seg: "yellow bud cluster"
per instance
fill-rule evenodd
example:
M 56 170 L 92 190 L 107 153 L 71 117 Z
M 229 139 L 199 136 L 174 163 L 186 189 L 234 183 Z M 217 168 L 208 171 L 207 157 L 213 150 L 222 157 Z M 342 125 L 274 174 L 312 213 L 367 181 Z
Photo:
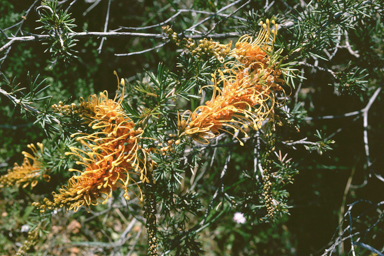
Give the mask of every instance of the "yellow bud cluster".
M 220 61 L 223 62 L 225 57 L 230 53 L 231 45 L 233 43 L 225 44 L 221 44 L 212 40 L 213 39 L 207 40 L 209 39 L 205 38 L 201 40 L 199 40 L 198 45 L 194 42 L 187 44 L 186 47 L 191 51 L 192 55 L 196 56 L 199 58 L 203 56 L 213 56 Z
M 162 27 L 163 33 L 165 33 L 170 40 L 172 42 L 176 44 L 177 45 L 178 45 L 182 42 L 181 41 L 178 36 L 176 32 L 174 32 L 172 28 L 169 28 L 171 27 L 167 25 L 167 26 Z
M 37 227 L 33 230 L 28 232 L 28 236 L 26 241 L 24 241 L 23 245 L 19 248 L 16 254 L 16 256 L 21 256 L 25 255 L 25 254 L 30 248 L 36 244 L 39 236 L 38 233 L 39 228 Z
M 16 162 L 12 169 L 8 170 L 7 174 L 0 177 L 0 188 L 8 186 L 19 186 L 22 184 L 24 188 L 31 184 L 31 189 L 36 186 L 41 177 L 47 182 L 51 181 L 50 180 L 50 176 L 46 173 L 49 171 L 44 169 L 42 161 L 43 145 L 42 143 L 36 143 L 40 149 L 39 151 L 33 143 L 26 146 L 31 149 L 33 153 L 31 154 L 27 152 L 23 151 L 22 153 L 24 156 L 23 164 L 20 167 Z
M 194 56 L 198 58 L 205 57 L 203 56 L 209 57 L 213 56 L 220 61 L 223 62 L 225 57 L 230 53 L 231 46 L 231 42 L 228 44 L 221 44 L 210 39 L 205 38 L 196 42 L 192 39 L 183 38 L 182 40 L 178 37 L 177 33 L 172 30 L 169 26 L 165 26 L 161 28 L 167 36 L 170 40 L 170 41 L 183 48 L 189 51 Z
M 62 101 L 61 101 L 57 104 L 55 104 L 51 106 L 53 111 L 56 113 L 59 113 L 60 115 L 67 116 L 78 114 L 80 110 L 79 110 L 77 105 L 74 103 L 73 103 L 69 105 L 64 105 Z

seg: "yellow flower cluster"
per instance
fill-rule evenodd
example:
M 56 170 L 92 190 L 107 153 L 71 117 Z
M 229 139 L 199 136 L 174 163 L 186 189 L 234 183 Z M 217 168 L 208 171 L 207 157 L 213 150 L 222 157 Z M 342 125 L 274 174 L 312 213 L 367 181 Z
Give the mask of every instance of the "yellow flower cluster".
M 53 193 L 53 201 L 44 198 L 44 204 L 34 203 L 43 212 L 47 209 L 55 209 L 64 207 L 68 210 L 72 210 L 77 211 L 81 206 L 85 206 L 87 211 L 91 205 L 97 205 L 101 199 L 104 203 L 110 198 L 113 191 L 120 188 L 126 191 L 124 195 L 126 199 L 130 198 L 128 191 L 136 192 L 129 189 L 129 184 L 132 183 L 138 186 L 140 195 L 136 195 L 142 200 L 142 192 L 137 182 L 139 179 L 147 183 L 146 170 L 146 153 L 142 150 L 145 159 L 139 160 L 138 154 L 141 149 L 139 145 L 139 141 L 140 137 L 143 132 L 140 128 L 135 130 L 133 121 L 127 117 L 121 107 L 121 102 L 124 96 L 124 90 L 119 101 L 108 99 L 108 95 L 106 91 L 101 93 L 99 97 L 95 95 L 90 96 L 88 102 L 81 100 L 79 108 L 84 119 L 89 121 L 89 125 L 96 131 L 90 134 L 80 133 L 71 135 L 82 144 L 82 149 L 75 147 L 70 148 L 72 152 L 67 152 L 68 155 L 75 155 L 79 160 L 77 164 L 84 166 L 84 171 L 72 169 L 69 171 L 79 171 L 80 175 L 71 177 L 67 185 L 62 187 L 58 193 Z
M 40 153 L 33 143 L 26 146 L 31 149 L 33 154 L 23 151 L 22 153 L 24 156 L 23 164 L 20 166 L 16 163 L 12 169 L 8 170 L 8 174 L 4 175 L 0 177 L 0 188 L 7 186 L 11 186 L 15 185 L 19 186 L 23 183 L 23 188 L 28 187 L 26 186 L 31 185 L 31 189 L 37 185 L 38 181 L 42 178 L 47 182 L 50 182 L 50 177 L 45 171 L 43 166 L 41 157 L 43 152 L 43 143 L 36 143 L 40 149 Z
M 282 73 L 278 67 L 275 56 L 272 59 L 273 51 L 273 45 L 277 32 L 277 24 L 272 20 L 275 28 L 271 29 L 269 19 L 265 24 L 261 23 L 262 28 L 256 39 L 246 35 L 240 38 L 236 44 L 236 48 L 231 51 L 231 55 L 236 59 L 236 61 L 228 63 L 220 70 L 213 74 L 212 85 L 207 85 L 213 87 L 213 94 L 211 100 L 195 109 L 193 113 L 189 111 L 184 112 L 181 118 L 179 114 L 178 126 L 181 133 L 180 136 L 186 135 L 190 136 L 196 141 L 203 144 L 208 144 L 210 139 L 215 138 L 222 131 L 233 134 L 224 128 L 232 128 L 236 134 L 239 130 L 248 138 L 248 134 L 243 130 L 249 127 L 256 129 L 261 128 L 261 123 L 269 117 L 276 103 L 275 92 L 285 92 L 281 86 L 285 81 L 279 77 Z M 215 79 L 218 74 L 219 79 Z

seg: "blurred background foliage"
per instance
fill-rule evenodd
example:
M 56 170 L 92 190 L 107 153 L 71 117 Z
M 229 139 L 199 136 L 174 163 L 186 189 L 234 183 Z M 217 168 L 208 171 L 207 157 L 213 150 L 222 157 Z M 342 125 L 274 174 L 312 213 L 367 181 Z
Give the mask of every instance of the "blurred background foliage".
M 382 90 L 369 110 L 369 126 L 367 126 L 371 167 L 367 163 L 363 134 L 364 130 L 362 116 L 338 117 L 343 114 L 364 109 L 376 90 L 383 86 L 384 61 L 383 50 L 384 35 L 383 4 L 378 1 L 312 1 L 317 8 L 308 7 L 308 1 L 251 1 L 234 14 L 247 20 L 242 22 L 230 18 L 220 22 L 221 17 L 215 17 L 199 29 L 206 32 L 216 23 L 215 33 L 234 32 L 256 34 L 258 21 L 274 17 L 282 27 L 279 31 L 277 46 L 284 48 L 285 61 L 291 63 L 304 78 L 296 77 L 287 107 L 291 113 L 289 125 L 277 129 L 282 142 L 278 146 L 283 148 L 299 173 L 286 188 L 289 195 L 290 215 L 286 215 L 273 223 L 265 223 L 249 220 L 243 225 L 232 220 L 236 209 L 230 209 L 210 226 L 197 234 L 201 255 L 320 255 L 336 241 L 331 237 L 340 235 L 338 226 L 350 204 L 361 199 L 377 204 L 384 200 L 384 184 L 375 174 L 384 175 L 384 163 L 381 156 L 384 151 L 384 102 Z M 134 37 L 106 38 L 99 53 L 100 37 L 79 38 L 74 49 L 77 57 L 68 62 L 53 59 L 46 46 L 37 41 L 15 43 L 5 58 L 0 60 L 0 70 L 9 81 L 0 81 L 1 88 L 9 92 L 17 87 L 29 87 L 29 78 L 50 86 L 40 96 L 52 96 L 50 103 L 76 102 L 81 98 L 107 89 L 113 97 L 116 86 L 114 71 L 128 80 L 128 94 L 132 96 L 131 105 L 141 104 L 132 88 L 140 81 L 144 84 L 148 80 L 145 72 L 157 72 L 159 62 L 176 74 L 181 71 L 175 63 L 183 63 L 180 49 L 171 42 L 158 50 L 130 56 L 115 56 L 115 54 L 140 51 L 154 47 L 164 40 Z M 52 230 L 43 246 L 31 251 L 31 255 L 85 255 L 128 255 L 131 247 L 126 244 L 116 246 L 125 225 L 129 225 L 141 208 L 135 200 L 120 203 L 118 197 L 109 206 L 97 205 L 91 212 L 61 213 L 52 217 Z M 0 166 L 2 175 L 16 162 L 21 164 L 26 144 L 43 141 L 54 149 L 60 146 L 60 140 L 50 141 L 36 119 L 12 104 L 8 98 L 0 95 Z M 140 0 L 118 1 L 111 1 L 108 28 L 149 26 L 165 21 L 179 9 L 193 9 L 214 13 L 232 1 L 206 0 L 185 1 L 173 0 Z M 0 198 L 0 255 L 13 255 L 27 235 L 22 228 L 33 215 L 31 202 L 64 182 L 60 175 L 52 175 L 52 182 L 47 185 L 38 184 L 34 196 L 25 188 L 4 188 Z M 70 7 L 71 1 L 62 1 L 61 9 L 68 7 L 76 25 L 74 31 L 103 31 L 109 1 L 78 0 Z M 25 20 L 22 17 L 35 1 L 29 0 L 20 1 L 0 0 L 0 27 L 4 29 L 24 20 L 22 30 L 24 34 L 37 33 L 39 14 L 32 8 Z M 384 254 L 383 206 L 378 206 L 358 220 L 365 242 Z M 247 142 L 243 148 L 235 144 L 225 183 L 247 180 L 246 172 L 253 170 L 253 145 Z M 215 162 L 199 183 L 199 200 L 205 208 L 219 184 L 217 176 L 225 162 L 227 148 L 217 148 Z M 335 142 L 331 150 L 319 155 L 316 147 L 309 151 L 300 143 L 290 147 L 285 144 L 307 138 L 315 143 L 330 135 Z M 186 12 L 169 23 L 178 34 L 206 16 Z M 132 255 L 145 255 L 146 243 L 139 231 L 143 220 L 139 220 L 133 229 L 140 239 Z M 355 217 L 369 208 L 369 203 L 358 203 L 351 214 Z M 350 245 L 346 243 L 345 248 L 336 250 L 334 255 L 349 255 Z M 241 195 L 243 189 L 241 185 L 228 188 L 231 194 Z M 379 255 L 370 250 L 360 246 L 358 255 Z M 333 52 L 324 52 L 346 42 L 350 43 L 350 47 L 339 47 L 330 61 Z M 7 36 L 20 35 L 17 27 L 4 31 Z M 146 33 L 162 34 L 161 26 L 145 30 Z M 220 43 L 236 42 L 238 37 L 219 39 Z M 32 105 L 40 109 L 50 107 L 46 101 Z M 357 18 L 338 17 L 339 12 L 353 14 Z M 204 211 L 188 217 L 199 219 L 204 216 Z M 8 41 L 1 33 L 0 42 L 3 46 Z M 207 154 L 201 158 L 212 155 L 214 149 L 207 149 Z M 65 149 L 56 150 L 58 159 Z M 343 33 L 339 36 L 334 34 L 345 30 L 348 38 Z M 369 7 L 359 8 L 361 3 L 366 3 Z M 336 118 L 315 118 L 329 115 Z M 245 0 L 229 10 L 240 7 Z M 191 102 L 176 103 L 190 106 Z M 192 178 L 187 176 L 185 184 Z M 68 168 L 64 162 L 62 168 Z

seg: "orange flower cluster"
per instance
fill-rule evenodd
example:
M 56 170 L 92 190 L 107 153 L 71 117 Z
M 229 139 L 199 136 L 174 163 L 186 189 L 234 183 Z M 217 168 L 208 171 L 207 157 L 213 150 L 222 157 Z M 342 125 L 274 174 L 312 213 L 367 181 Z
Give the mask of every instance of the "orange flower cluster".
M 186 135 L 190 136 L 196 141 L 203 144 L 208 144 L 210 139 L 215 138 L 222 131 L 235 135 L 240 131 L 248 138 L 248 134 L 243 130 L 249 127 L 256 129 L 260 129 L 262 121 L 266 120 L 272 111 L 276 103 L 275 96 L 276 92 L 285 92 L 281 86 L 285 81 L 279 78 L 282 72 L 278 68 L 276 56 L 273 56 L 273 44 L 277 31 L 277 26 L 273 20 L 275 28 L 271 30 L 269 19 L 265 24 L 261 23 L 262 29 L 255 40 L 248 35 L 242 36 L 236 44 L 236 48 L 232 50 L 231 55 L 235 57 L 236 61 L 226 64 L 222 70 L 218 70 L 213 76 L 212 82 L 213 92 L 211 100 L 206 102 L 204 106 L 199 106 L 194 112 L 188 111 L 184 112 L 183 116 L 187 117 L 186 120 L 179 116 L 178 125 L 181 132 L 181 136 Z M 235 134 L 230 133 L 226 128 L 230 128 L 234 130 Z M 219 80 L 216 79 L 216 73 L 219 76 Z M 244 144 L 239 140 L 241 145 Z
M 74 176 L 68 181 L 68 185 L 61 188 L 58 193 L 53 193 L 53 201 L 44 198 L 44 204 L 35 203 L 43 213 L 46 209 L 56 209 L 65 206 L 67 210 L 72 210 L 77 211 L 81 206 L 85 206 L 87 211 L 91 205 L 97 205 L 101 199 L 105 203 L 110 198 L 113 191 L 120 188 L 126 191 L 124 195 L 126 199 L 130 199 L 128 191 L 132 191 L 129 187 L 130 183 L 136 184 L 140 192 L 137 196 L 142 200 L 142 192 L 137 184 L 137 180 L 147 181 L 145 165 L 146 160 L 144 155 L 144 160 L 139 160 L 138 153 L 141 149 L 139 145 L 139 141 L 140 137 L 143 132 L 139 127 L 138 131 L 134 129 L 134 122 L 125 115 L 121 107 L 121 102 L 124 96 L 124 91 L 119 101 L 108 99 L 108 92 L 101 93 L 99 98 L 95 95 L 91 95 L 88 102 L 82 101 L 80 105 L 82 116 L 88 120 L 93 120 L 88 124 L 96 131 L 91 134 L 79 133 L 72 135 L 81 143 L 82 149 L 75 147 L 70 148 L 72 152 L 67 152 L 68 155 L 74 155 L 80 160 L 76 163 L 85 167 L 83 171 L 72 169 L 69 171 L 79 171 L 80 175 Z
M 41 158 L 43 151 L 43 143 L 36 143 L 40 149 L 40 153 L 36 148 L 33 143 L 26 146 L 31 149 L 33 153 L 33 155 L 27 152 L 23 151 L 22 153 L 24 156 L 23 164 L 20 166 L 16 163 L 12 170 L 8 170 L 8 174 L 4 175 L 5 176 L 0 177 L 0 188 L 7 186 L 19 185 L 23 184 L 23 188 L 27 187 L 30 183 L 31 189 L 35 187 L 40 179 L 43 178 L 46 182 L 50 182 L 50 177 L 48 174 L 44 173 L 44 169 Z

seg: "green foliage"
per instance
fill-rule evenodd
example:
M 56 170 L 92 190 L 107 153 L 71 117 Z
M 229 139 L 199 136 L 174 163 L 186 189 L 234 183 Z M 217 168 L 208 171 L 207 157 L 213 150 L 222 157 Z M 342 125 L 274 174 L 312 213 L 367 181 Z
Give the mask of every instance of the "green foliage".
M 330 140 L 326 138 L 317 130 L 315 136 L 321 140 L 312 144 L 306 145 L 305 146 L 306 150 L 307 150 L 311 152 L 313 151 L 317 151 L 317 153 L 321 155 L 325 152 L 332 149 L 330 145 L 335 143 L 335 141 L 334 140 Z
M 53 0 L 44 0 L 38 8 L 36 9 L 41 17 L 38 21 L 44 25 L 37 28 L 42 30 L 41 34 L 47 34 L 50 38 L 50 42 L 45 44 L 49 46 L 46 51 L 49 51 L 56 61 L 61 58 L 65 61 L 69 61 L 72 57 L 76 57 L 74 54 L 77 52 L 72 49 L 76 44 L 77 39 L 73 39 L 73 35 L 69 34 L 75 32 L 71 29 L 77 26 L 74 23 L 75 19 L 71 18 L 67 11 L 62 10 L 57 10 L 57 1 Z

